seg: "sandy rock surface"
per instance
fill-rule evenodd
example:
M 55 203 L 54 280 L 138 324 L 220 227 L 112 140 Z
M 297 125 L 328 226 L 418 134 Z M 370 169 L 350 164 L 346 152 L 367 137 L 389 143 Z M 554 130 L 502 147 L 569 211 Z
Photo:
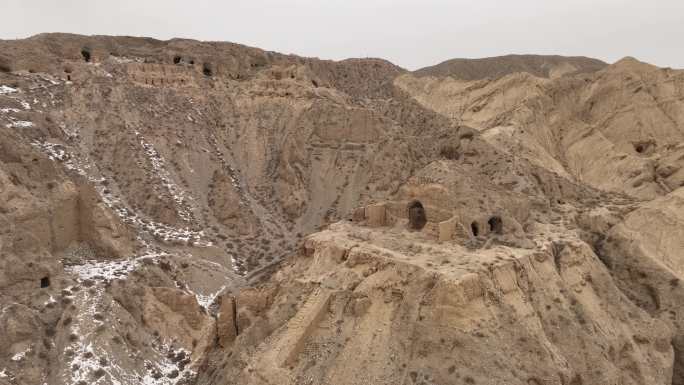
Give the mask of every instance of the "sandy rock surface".
M 414 384 L 518 384 L 523 385 L 684 384 L 684 259 L 684 71 L 658 68 L 629 57 L 611 65 L 589 58 L 514 56 L 474 60 L 456 59 L 412 73 L 381 59 L 352 59 L 336 62 L 280 54 L 230 43 L 56 34 L 45 34 L 22 40 L 0 41 L 0 385 Z

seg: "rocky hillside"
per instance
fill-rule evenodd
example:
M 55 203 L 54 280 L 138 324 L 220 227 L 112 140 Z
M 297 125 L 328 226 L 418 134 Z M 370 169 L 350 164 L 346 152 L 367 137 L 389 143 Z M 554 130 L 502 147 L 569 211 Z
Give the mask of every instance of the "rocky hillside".
M 415 75 L 421 76 L 451 77 L 463 80 L 480 80 L 488 78 L 497 78 L 516 73 L 527 73 L 536 77 L 547 78 L 555 78 L 599 71 L 608 65 L 600 60 L 584 57 L 570 57 L 546 55 L 507 55 L 507 56 L 473 59 L 453 59 L 415 71 Z
M 381 59 L 352 59 L 338 62 L 284 55 L 229 43 L 49 34 L 0 43 L 0 297 L 0 384 L 160 384 L 625 384 L 684 384 L 684 320 L 681 316 L 684 236 L 684 71 L 657 68 L 630 58 L 611 65 L 584 58 L 511 56 L 477 61 L 452 61 L 413 74 Z

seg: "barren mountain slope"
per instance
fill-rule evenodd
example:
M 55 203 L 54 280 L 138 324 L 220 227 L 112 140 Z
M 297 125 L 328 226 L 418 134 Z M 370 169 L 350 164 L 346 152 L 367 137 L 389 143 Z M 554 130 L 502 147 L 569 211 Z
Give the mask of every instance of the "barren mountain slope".
M 546 55 L 509 55 L 505 56 L 476 59 L 451 59 L 436 65 L 420 69 L 414 72 L 418 76 L 431 76 L 444 77 L 449 76 L 457 79 L 468 80 L 479 80 L 487 78 L 496 78 L 515 73 L 527 73 L 539 77 L 550 78 L 594 72 L 603 69 L 607 64 L 599 60 L 585 57 L 569 57 Z
M 560 79 L 544 79 L 525 74 L 513 74 L 497 79 L 470 81 L 405 75 L 397 79 L 397 85 L 409 93 L 423 105 L 436 111 L 455 122 L 468 125 L 482 132 L 483 137 L 502 150 L 511 151 L 553 171 L 600 189 L 627 193 L 638 198 L 651 199 L 674 190 L 684 185 L 684 71 L 659 68 L 627 58 L 598 72 Z
M 480 64 L 469 80 L 411 74 L 379 58 L 335 62 L 284 55 L 229 43 L 45 34 L 24 40 L 0 42 L 0 342 L 0 384 L 563 384 L 684 384 L 684 328 L 678 311 L 681 301 L 683 142 L 682 72 L 657 68 L 628 59 L 607 67 L 591 59 L 506 57 Z

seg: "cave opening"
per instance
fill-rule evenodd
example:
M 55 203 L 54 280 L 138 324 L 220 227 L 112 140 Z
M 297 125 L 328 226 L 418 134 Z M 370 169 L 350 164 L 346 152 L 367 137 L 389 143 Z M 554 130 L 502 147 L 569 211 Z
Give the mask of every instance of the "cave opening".
M 444 145 L 440 150 L 440 156 L 446 159 L 451 160 L 457 160 L 460 158 L 460 154 L 458 150 L 458 146 L 452 145 Z
M 632 144 L 635 152 L 640 155 L 651 155 L 654 151 L 656 148 L 656 143 L 652 140 L 641 140 L 643 141 L 633 142 Z
M 473 236 L 477 237 L 479 234 L 479 227 L 478 223 L 474 221 L 474 222 L 471 223 L 471 231 L 473 235 Z
M 174 56 L 173 61 L 174 64 L 179 64 L 181 61 L 181 57 L 179 56 Z
M 89 49 L 85 48 L 81 50 L 81 54 L 85 62 L 87 63 L 91 61 L 91 53 Z
M 503 223 L 501 217 L 497 216 L 492 216 L 488 221 L 489 228 L 490 232 L 498 234 L 502 234 L 503 232 Z
M 50 286 L 50 278 L 46 276 L 46 277 L 41 278 L 40 283 L 40 287 L 42 288 L 46 288 Z
M 0 58 L 0 72 L 7 73 L 11 72 L 12 70 L 11 65 L 10 65 L 8 60 L 1 57 Z
M 411 202 L 408 206 L 409 228 L 416 230 L 421 230 L 426 225 L 427 221 L 425 210 L 421 202 L 416 200 Z
M 203 74 L 208 77 L 209 77 L 213 76 L 213 72 L 209 63 L 204 63 L 203 68 Z

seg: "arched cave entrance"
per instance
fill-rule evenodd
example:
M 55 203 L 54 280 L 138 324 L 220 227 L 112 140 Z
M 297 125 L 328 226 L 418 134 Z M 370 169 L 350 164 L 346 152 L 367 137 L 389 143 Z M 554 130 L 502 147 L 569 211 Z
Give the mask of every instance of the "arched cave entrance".
M 89 49 L 85 48 L 84 48 L 81 50 L 81 54 L 85 62 L 90 62 L 91 60 L 91 53 Z
M 492 216 L 488 221 L 489 229 L 491 233 L 502 234 L 503 232 L 503 224 L 502 220 L 500 216 Z
M 477 237 L 479 234 L 479 227 L 478 223 L 474 221 L 474 222 L 471 223 L 471 231 L 473 235 L 473 236 Z
M 204 63 L 203 66 L 203 74 L 208 77 L 214 76 L 213 75 L 213 71 L 210 64 L 208 63 Z
M 12 68 L 8 59 L 1 57 L 0 58 L 0 72 L 7 73 L 11 72 L 12 70 Z
M 425 210 L 421 202 L 416 200 L 411 202 L 408 206 L 409 227 L 414 230 L 421 230 L 426 225 L 427 221 Z
M 636 142 L 632 143 L 635 152 L 640 155 L 645 155 L 647 156 L 652 154 L 655 149 L 656 145 L 657 144 L 653 141 L 651 140 L 648 140 L 644 141 Z
M 180 63 L 182 58 L 180 57 L 182 56 L 174 56 L 173 61 L 174 64 L 178 64 Z
M 42 288 L 46 288 L 50 286 L 50 280 L 48 276 L 41 278 L 40 283 L 40 287 Z

